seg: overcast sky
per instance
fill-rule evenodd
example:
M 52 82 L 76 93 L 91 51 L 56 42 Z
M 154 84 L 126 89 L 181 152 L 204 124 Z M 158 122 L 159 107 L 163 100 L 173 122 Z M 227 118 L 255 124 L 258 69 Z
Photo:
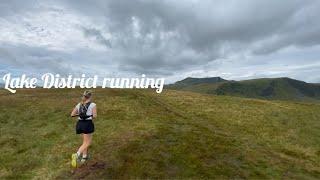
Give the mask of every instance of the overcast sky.
M 166 77 L 171 82 L 190 76 L 197 77 L 220 76 L 224 78 L 238 80 L 265 77 L 281 77 L 285 76 L 309 82 L 320 82 L 320 0 L 194 0 L 141 0 L 137 1 L 133 0 L 72 0 L 68 1 L 2 0 L 0 4 L 0 74 L 11 73 L 18 75 L 24 73 L 32 75 L 38 75 L 46 72 L 78 75 L 82 73 L 104 76 L 138 76 L 143 73 L 149 76 Z

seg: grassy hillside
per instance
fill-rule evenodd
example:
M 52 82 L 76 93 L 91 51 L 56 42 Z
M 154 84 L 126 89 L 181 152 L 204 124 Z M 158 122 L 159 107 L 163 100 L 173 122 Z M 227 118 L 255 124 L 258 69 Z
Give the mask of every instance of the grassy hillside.
M 75 120 L 68 117 L 72 108 L 78 101 L 82 90 L 20 90 L 14 95 L 0 90 L 1 99 L 0 104 L 2 115 L 0 119 L 0 148 L 1 152 L 0 161 L 0 179 L 7 178 L 22 178 L 55 179 L 84 178 L 88 179 L 115 178 L 125 179 L 132 178 L 288 178 L 305 179 L 320 178 L 320 108 L 319 104 L 260 100 L 223 96 L 204 95 L 188 92 L 183 92 L 168 90 L 159 95 L 151 91 L 103 89 L 95 89 L 95 101 L 98 106 L 98 118 L 95 123 L 96 127 L 93 146 L 90 151 L 92 158 L 88 164 L 72 172 L 69 163 L 70 154 L 74 152 L 81 141 L 74 131 Z
M 196 92 L 201 93 L 208 93 L 215 89 L 221 84 L 225 82 L 227 82 L 228 81 L 219 77 L 201 78 L 193 78 L 189 77 L 187 78 L 186 78 L 173 84 L 168 85 L 165 87 L 171 89 L 176 90 L 180 90 Z
M 187 79 L 178 82 L 172 85 L 168 86 L 168 88 L 176 90 L 180 90 L 211 94 L 221 95 L 225 95 L 243 97 L 256 98 L 265 99 L 288 100 L 316 101 L 320 100 L 320 85 L 316 84 L 308 83 L 288 78 L 268 78 L 256 79 L 240 81 L 227 81 L 209 82 L 201 79 L 193 78 L 193 82 L 186 81 Z M 184 81 L 183 85 L 180 84 Z
M 221 95 L 228 95 L 245 97 L 260 98 L 272 99 L 287 100 L 311 100 L 320 99 L 320 86 L 315 84 L 311 84 L 296 80 L 288 78 L 266 78 L 264 79 L 259 79 L 249 80 L 237 82 L 231 82 L 223 84 L 214 90 L 216 94 Z

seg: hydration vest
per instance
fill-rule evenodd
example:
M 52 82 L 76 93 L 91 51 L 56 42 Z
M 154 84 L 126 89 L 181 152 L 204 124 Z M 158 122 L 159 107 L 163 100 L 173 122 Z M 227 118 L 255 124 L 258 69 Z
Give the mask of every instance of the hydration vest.
M 78 120 L 86 120 L 90 117 L 92 117 L 92 115 L 87 116 L 89 115 L 87 115 L 87 111 L 91 103 L 92 102 L 87 102 L 89 103 L 83 104 L 81 102 L 79 109 L 79 117 L 80 119 Z

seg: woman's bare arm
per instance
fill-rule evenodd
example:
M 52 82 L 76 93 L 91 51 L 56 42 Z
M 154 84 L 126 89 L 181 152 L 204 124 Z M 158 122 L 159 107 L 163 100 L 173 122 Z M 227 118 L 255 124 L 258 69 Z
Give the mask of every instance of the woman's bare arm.
M 95 107 L 94 106 L 92 110 L 92 114 L 93 116 L 91 117 L 96 118 L 97 116 L 97 110 L 96 106 Z
M 75 107 L 71 113 L 71 117 L 73 117 L 77 115 L 78 115 L 78 109 Z

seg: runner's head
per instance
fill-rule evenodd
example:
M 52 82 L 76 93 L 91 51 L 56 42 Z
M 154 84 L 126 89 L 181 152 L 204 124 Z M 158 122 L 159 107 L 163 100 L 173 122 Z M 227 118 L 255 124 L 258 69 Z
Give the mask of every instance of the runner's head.
M 82 97 L 82 101 L 84 102 L 90 100 L 91 100 L 92 92 L 88 90 L 85 90 Z

